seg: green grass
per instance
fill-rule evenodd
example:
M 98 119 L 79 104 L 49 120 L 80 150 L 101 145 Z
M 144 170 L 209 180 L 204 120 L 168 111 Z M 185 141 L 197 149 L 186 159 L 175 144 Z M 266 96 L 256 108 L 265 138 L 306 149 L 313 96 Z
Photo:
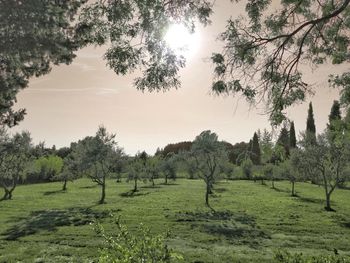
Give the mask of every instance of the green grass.
M 0 202 L 0 262 L 93 262 L 98 254 L 98 249 L 102 244 L 102 240 L 96 235 L 90 222 L 96 217 L 102 222 L 107 231 L 113 232 L 113 225 L 108 211 L 120 216 L 133 232 L 141 221 L 151 229 L 153 233 L 160 233 L 170 229 L 172 234 L 169 243 L 173 249 L 182 253 L 186 262 L 269 262 L 276 249 L 287 249 L 292 252 L 301 252 L 305 254 L 332 254 L 335 247 L 340 254 L 350 254 L 350 190 L 336 190 L 332 198 L 334 208 L 337 212 L 324 212 L 323 188 L 314 185 L 303 183 L 295 184 L 299 197 L 291 197 L 289 192 L 290 184 L 286 182 L 276 182 L 277 191 L 269 187 L 248 181 L 239 181 L 221 182 L 217 184 L 215 194 L 210 199 L 214 212 L 204 206 L 204 183 L 199 180 L 180 179 L 172 185 L 159 185 L 155 188 L 143 187 L 134 195 L 125 194 L 132 188 L 132 184 L 108 181 L 106 205 L 97 205 L 100 195 L 100 188 L 87 179 L 82 179 L 68 185 L 68 193 L 60 192 L 61 184 L 54 183 L 20 186 L 15 190 L 13 200 Z

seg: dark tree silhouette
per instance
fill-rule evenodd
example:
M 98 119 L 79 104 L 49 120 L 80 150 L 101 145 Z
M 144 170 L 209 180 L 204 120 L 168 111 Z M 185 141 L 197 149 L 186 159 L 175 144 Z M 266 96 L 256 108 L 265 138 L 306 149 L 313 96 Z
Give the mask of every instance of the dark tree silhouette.
M 284 111 L 287 107 L 298 102 L 303 102 L 308 94 L 314 89 L 304 81 L 302 71 L 299 66 L 300 62 L 307 62 L 314 66 L 326 63 L 338 64 L 347 62 L 349 58 L 350 26 L 347 22 L 350 0 L 328 1 L 273 1 L 263 0 L 261 1 L 247 1 L 246 8 L 246 16 L 241 16 L 235 19 L 231 18 L 227 23 L 225 31 L 221 34 L 221 38 L 224 43 L 224 48 L 222 52 L 213 54 L 212 60 L 215 65 L 215 72 L 216 78 L 213 85 L 214 92 L 221 94 L 239 93 L 246 97 L 249 102 L 255 104 L 261 101 L 266 102 L 271 121 L 275 124 L 281 123 L 285 120 Z M 336 78 L 338 83 L 349 81 L 349 74 Z M 349 86 L 341 86 L 342 90 L 349 95 Z
M 317 143 L 316 142 L 316 129 L 314 117 L 312 102 L 309 103 L 309 104 L 307 120 L 306 126 L 306 130 L 307 142 L 313 144 Z
M 289 143 L 290 149 L 292 149 L 296 148 L 297 144 L 295 129 L 294 122 L 293 120 L 290 125 L 289 136 Z

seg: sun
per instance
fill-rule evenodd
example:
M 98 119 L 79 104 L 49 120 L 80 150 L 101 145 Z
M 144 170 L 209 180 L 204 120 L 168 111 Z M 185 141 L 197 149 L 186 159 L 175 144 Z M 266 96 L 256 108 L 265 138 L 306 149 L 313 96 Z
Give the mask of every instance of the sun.
M 176 54 L 182 55 L 188 58 L 192 57 L 199 49 L 200 45 L 200 36 L 198 30 L 196 32 L 192 33 L 182 24 L 174 24 L 169 27 L 169 28 L 164 38 L 164 39 L 171 49 L 173 49 Z

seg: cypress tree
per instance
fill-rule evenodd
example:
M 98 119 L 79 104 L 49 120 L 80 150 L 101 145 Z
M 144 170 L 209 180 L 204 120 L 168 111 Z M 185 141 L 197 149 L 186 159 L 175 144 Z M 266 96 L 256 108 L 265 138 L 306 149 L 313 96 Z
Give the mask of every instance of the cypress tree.
M 259 142 L 259 138 L 256 132 L 255 132 L 252 140 L 251 147 L 251 159 L 253 163 L 253 164 L 257 165 L 261 164 L 261 152 Z
M 289 132 L 285 124 L 281 129 L 279 137 L 277 141 L 277 144 L 282 145 L 284 149 L 287 157 L 288 155 L 289 157 L 290 147 L 290 143 Z
M 329 117 L 329 123 L 331 124 L 332 121 L 336 120 L 340 120 L 341 118 L 340 104 L 339 101 L 335 100 L 334 99 L 333 103 Z
M 329 122 L 327 125 L 328 130 L 331 141 L 334 141 L 336 137 L 336 133 L 339 132 L 341 132 L 341 129 L 340 131 L 342 125 L 340 125 L 341 117 L 340 105 L 339 101 L 335 100 L 334 99 L 333 103 L 329 117 Z
M 292 121 L 290 126 L 289 137 L 289 145 L 291 149 L 296 148 L 296 137 L 295 130 L 294 121 Z
M 306 134 L 308 142 L 312 144 L 316 144 L 316 129 L 314 117 L 313 111 L 312 102 L 310 102 L 308 112 L 306 130 Z

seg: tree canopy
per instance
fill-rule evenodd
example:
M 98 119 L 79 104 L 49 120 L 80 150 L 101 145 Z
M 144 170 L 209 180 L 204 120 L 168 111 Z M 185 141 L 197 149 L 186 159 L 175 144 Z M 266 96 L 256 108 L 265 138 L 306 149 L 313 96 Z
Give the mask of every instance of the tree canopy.
M 75 38 L 74 28 L 73 24 L 77 11 L 87 0 L 58 1 L 44 0 L 46 1 L 32 0 L 21 1 L 15 0 L 5 0 L 0 2 L 0 102 L 0 124 L 4 124 L 9 126 L 13 126 L 23 119 L 25 113 L 25 109 L 14 110 L 13 107 L 16 101 L 17 94 L 21 89 L 26 88 L 31 77 L 35 76 L 37 77 L 49 73 L 53 64 L 57 65 L 62 63 L 69 64 L 75 56 L 74 52 L 81 46 Z
M 260 101 L 265 101 L 272 123 L 279 124 L 285 119 L 284 110 L 289 106 L 305 100 L 306 96 L 313 91 L 312 87 L 305 81 L 300 63 L 307 62 L 313 66 L 327 63 L 340 64 L 349 61 L 349 51 L 348 47 L 350 42 L 349 31 L 350 0 L 330 1 L 292 0 L 282 1 L 261 0 L 263 1 L 249 1 L 246 5 L 246 15 L 235 19 L 231 18 L 227 23 L 226 30 L 220 35 L 224 45 L 223 52 L 212 54 L 212 60 L 215 66 L 215 73 L 216 77 L 212 88 L 217 93 L 239 93 L 246 97 L 248 101 L 254 104 Z M 349 102 L 349 78 L 348 73 L 340 76 L 335 76 L 329 80 L 344 89 L 343 96 L 344 102 Z M 343 87 L 344 81 L 348 86 Z
M 142 73 L 134 81 L 135 87 L 142 91 L 162 91 L 180 87 L 179 70 L 185 66 L 185 58 L 176 54 L 165 42 L 164 36 L 169 25 L 173 23 L 183 23 L 190 31 L 194 31 L 196 22 L 206 25 L 210 22 L 209 17 L 212 12 L 213 0 L 164 1 L 127 0 L 123 1 L 84 0 L 60 1 L 44 0 L 6 0 L 0 2 L 0 124 L 14 126 L 24 118 L 25 109 L 14 110 L 14 106 L 18 92 L 27 86 L 31 77 L 44 75 L 50 72 L 52 65 L 72 63 L 76 51 L 88 45 L 107 45 L 107 50 L 103 57 L 110 68 L 120 75 L 128 74 L 136 70 Z M 272 123 L 279 124 L 285 119 L 284 110 L 295 103 L 304 101 L 313 88 L 305 81 L 300 64 L 306 62 L 314 66 L 326 63 L 341 64 L 349 61 L 349 49 L 350 37 L 349 30 L 350 0 L 328 1 L 295 0 L 281 1 L 261 0 L 263 1 L 248 1 L 246 5 L 246 14 L 227 21 L 226 30 L 219 36 L 224 45 L 223 51 L 212 55 L 215 77 L 212 88 L 216 94 L 242 94 L 253 104 L 264 102 Z M 350 101 L 350 81 L 349 72 L 343 74 L 330 76 L 330 85 L 341 88 L 341 103 L 349 105 Z
M 28 0 L 24 1 L 12 0 L 0 1 L 0 124 L 13 126 L 23 119 L 25 113 L 25 109 L 13 110 L 17 94 L 20 90 L 26 88 L 31 77 L 44 75 L 50 72 L 52 65 L 67 64 L 71 63 L 75 56 L 75 51 L 88 45 L 109 45 L 104 57 L 108 66 L 118 74 L 127 74 L 136 69 L 142 69 L 142 75 L 135 80 L 135 86 L 141 90 L 156 91 L 179 87 L 178 70 L 185 66 L 185 58 L 176 55 L 168 46 L 163 38 L 166 32 L 166 28 L 172 23 L 184 23 L 191 32 L 195 29 L 195 21 L 208 25 L 211 11 L 211 3 L 206 0 L 147 1 L 141 0 L 116 1 L 86 0 L 59 1 L 47 0 Z

